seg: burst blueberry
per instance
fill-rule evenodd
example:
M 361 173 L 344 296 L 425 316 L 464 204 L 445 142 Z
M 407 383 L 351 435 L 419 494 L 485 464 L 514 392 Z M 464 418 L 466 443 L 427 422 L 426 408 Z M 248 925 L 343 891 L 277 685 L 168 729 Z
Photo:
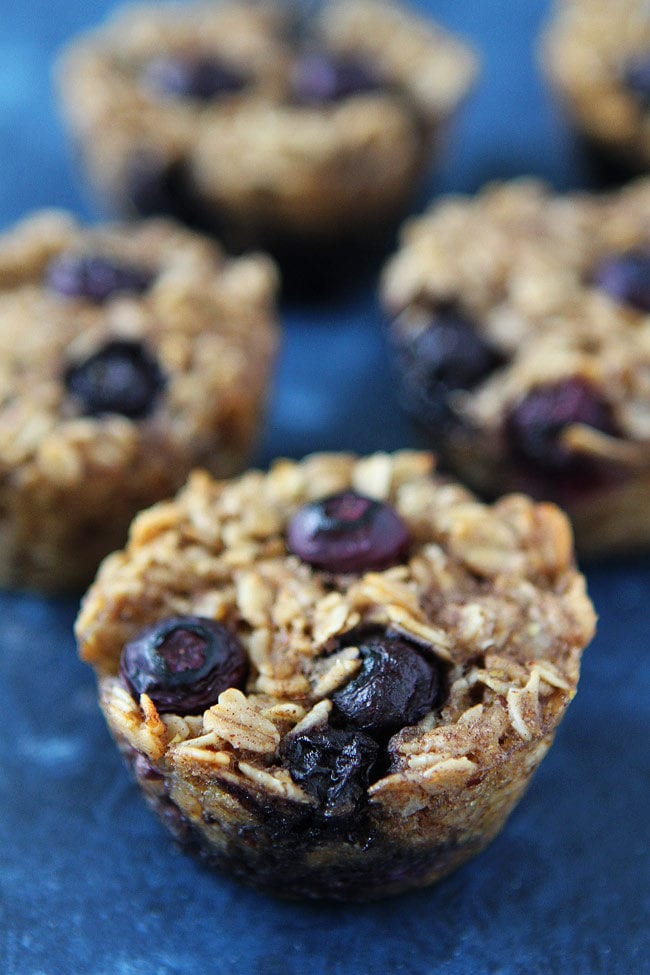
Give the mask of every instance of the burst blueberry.
M 164 376 L 155 358 L 141 343 L 127 340 L 109 340 L 94 354 L 87 359 L 70 367 L 64 377 L 67 391 L 79 401 L 84 415 L 100 415 L 115 413 L 134 419 L 142 418 L 152 411 L 158 395 L 164 386 Z
M 120 663 L 120 673 L 135 698 L 146 692 L 161 713 L 197 714 L 202 712 L 216 702 L 219 695 L 228 688 L 243 688 L 248 668 L 246 655 L 237 637 L 225 627 L 213 620 L 196 616 L 168 617 L 146 627 L 124 646 Z
M 650 313 L 650 250 L 639 249 L 609 256 L 602 261 L 596 269 L 593 276 L 593 282 L 617 302 L 629 305 L 643 312 Z
M 455 391 L 472 389 L 503 362 L 503 358 L 481 335 L 476 325 L 453 305 L 445 305 L 432 312 L 429 324 L 416 334 L 409 334 L 396 329 L 394 333 L 397 356 L 400 368 L 401 394 L 405 408 L 418 420 L 433 428 L 448 418 L 450 394 Z
M 444 680 L 441 666 L 433 655 L 401 637 L 377 634 L 358 641 L 362 667 L 357 675 L 331 697 L 338 718 L 371 735 L 383 738 L 406 726 L 413 725 L 442 702 L 444 690 Z
M 317 800 L 322 814 L 327 818 L 333 819 L 350 817 L 359 813 L 366 801 L 367 790 L 379 755 L 379 744 L 363 732 L 327 727 L 289 735 L 283 740 L 280 751 L 282 760 L 296 783 Z
M 84 255 L 64 253 L 53 259 L 45 269 L 45 282 L 50 289 L 65 297 L 87 300 L 97 304 L 101 304 L 119 294 L 142 294 L 150 287 L 154 276 L 149 269 L 131 264 L 121 262 L 115 259 L 99 255 Z
M 351 489 L 302 506 L 293 517 L 288 527 L 287 538 L 289 549 L 306 562 L 322 570 L 339 573 L 358 572 L 382 568 L 400 561 L 406 554 L 409 543 L 409 532 L 404 522 L 389 505 L 366 497 Z
M 579 424 L 588 426 L 604 433 L 615 435 L 616 427 L 611 408 L 593 384 L 581 377 L 573 377 L 562 381 L 533 388 L 513 409 L 507 421 L 507 429 L 516 454 L 539 468 L 570 474 L 585 463 L 564 443 L 562 435 L 569 426 Z
M 202 101 L 208 101 L 241 91 L 247 83 L 245 76 L 235 68 L 214 57 L 206 56 L 194 59 L 175 57 L 160 57 L 149 62 L 143 72 L 143 81 L 148 87 L 165 96 L 190 98 Z
M 308 53 L 299 59 L 294 68 L 292 80 L 294 97 L 299 104 L 319 106 L 340 101 L 351 96 L 376 91 L 383 87 L 381 79 L 367 62 L 354 58 L 322 53 Z

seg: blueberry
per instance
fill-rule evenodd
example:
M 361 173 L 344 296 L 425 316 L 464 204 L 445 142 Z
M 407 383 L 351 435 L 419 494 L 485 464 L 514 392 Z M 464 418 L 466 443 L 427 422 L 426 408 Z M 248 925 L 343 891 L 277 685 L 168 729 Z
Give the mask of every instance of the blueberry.
M 405 556 L 409 543 L 408 529 L 402 520 L 390 506 L 363 496 L 351 489 L 305 505 L 296 512 L 288 526 L 287 539 L 289 549 L 306 562 L 325 571 L 341 573 L 380 569 L 399 561 Z
M 131 755 L 131 766 L 136 780 L 141 783 L 158 783 L 163 781 L 163 775 L 156 769 L 148 758 L 143 754 L 136 751 Z
M 650 252 L 641 250 L 633 250 L 622 254 L 612 255 L 603 260 L 594 273 L 593 282 L 617 302 L 629 305 L 643 312 L 650 313 Z
M 120 663 L 120 673 L 136 699 L 141 693 L 147 693 L 161 713 L 172 712 L 184 714 L 200 713 L 216 702 L 219 695 L 230 687 L 243 688 L 248 668 L 246 654 L 235 635 L 216 621 L 196 616 L 169 617 L 144 628 L 124 646 Z
M 354 95 L 376 91 L 383 87 L 381 81 L 369 64 L 359 59 L 322 53 L 309 53 L 300 58 L 295 65 L 292 79 L 293 93 L 297 102 L 304 105 L 322 105 L 339 101 Z
M 83 299 L 99 304 L 104 302 L 118 294 L 141 294 L 149 288 L 153 279 L 152 271 L 144 268 L 120 262 L 111 258 L 97 255 L 62 254 L 52 260 L 45 270 L 45 282 L 49 288 L 66 297 Z
M 389 736 L 405 726 L 413 725 L 442 702 L 444 683 L 440 665 L 435 658 L 427 655 L 418 647 L 401 637 L 376 634 L 358 642 L 362 665 L 357 675 L 332 696 L 336 717 L 371 735 L 381 737 Z
M 67 391 L 81 402 L 83 415 L 100 415 L 108 413 L 116 413 L 133 419 L 140 418 L 151 412 L 157 395 L 164 386 L 164 377 L 157 362 L 141 343 L 127 340 L 110 340 L 89 358 L 68 368 L 64 378 Z
M 366 790 L 372 779 L 373 770 L 379 756 L 379 744 L 369 736 L 360 732 L 327 727 L 289 735 L 282 742 L 280 750 L 281 757 L 293 780 L 318 801 L 320 810 L 325 817 L 334 819 L 353 816 L 361 810 L 366 800 Z
M 208 101 L 223 95 L 233 94 L 243 89 L 248 81 L 239 71 L 213 57 L 204 57 L 193 59 L 174 57 L 160 57 L 149 62 L 144 69 L 143 82 L 162 95 L 173 97 L 185 97 L 204 101 Z
M 434 427 L 448 419 L 450 394 L 455 391 L 472 389 L 503 362 L 503 358 L 481 335 L 476 326 L 453 305 L 444 305 L 434 312 L 428 325 L 417 334 L 409 335 L 395 330 L 394 335 L 401 382 L 401 396 L 404 406 L 417 420 Z
M 632 59 L 626 64 L 623 70 L 623 81 L 627 88 L 634 94 L 641 104 L 644 109 L 650 108 L 650 55 L 645 54 Z
M 584 461 L 572 452 L 562 443 L 561 436 L 568 425 L 583 424 L 608 434 L 615 434 L 616 430 L 611 408 L 592 384 L 582 377 L 574 377 L 554 384 L 544 385 L 534 388 L 513 408 L 507 421 L 507 428 L 515 453 L 521 458 L 541 468 L 561 473 L 571 473 L 584 465 Z

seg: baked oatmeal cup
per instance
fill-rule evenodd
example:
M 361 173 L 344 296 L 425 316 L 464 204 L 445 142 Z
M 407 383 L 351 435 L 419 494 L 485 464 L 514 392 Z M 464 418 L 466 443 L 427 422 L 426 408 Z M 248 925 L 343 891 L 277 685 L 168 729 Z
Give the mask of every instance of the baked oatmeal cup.
M 492 506 L 479 503 L 467 490 L 436 475 L 430 454 L 403 451 L 360 459 L 344 454 L 312 455 L 300 463 L 280 460 L 265 474 L 254 470 L 233 481 L 217 481 L 197 471 L 175 500 L 159 504 L 136 517 L 126 550 L 109 556 L 84 600 L 76 628 L 81 655 L 97 672 L 101 706 L 112 733 L 152 808 L 180 842 L 211 864 L 260 889 L 282 896 L 365 900 L 432 883 L 481 850 L 499 832 L 549 746 L 577 685 L 581 652 L 594 632 L 594 612 L 574 563 L 570 525 L 558 508 L 513 495 Z
M 449 466 L 478 491 L 492 497 L 513 490 L 560 503 L 573 520 L 578 550 L 587 554 L 605 554 L 649 546 L 650 530 L 650 180 L 639 181 L 609 196 L 556 196 L 537 181 L 523 180 L 488 187 L 475 198 L 451 197 L 438 203 L 423 217 L 406 224 L 400 249 L 385 269 L 382 287 L 383 304 L 391 321 L 389 332 L 404 405 Z
M 30 217 L 0 237 L 0 585 L 60 592 L 88 586 L 102 557 L 125 542 L 129 524 L 136 512 L 177 490 L 195 465 L 203 465 L 223 477 L 245 468 L 260 420 L 277 339 L 274 310 L 277 277 L 273 264 L 263 256 L 226 260 L 217 245 L 165 220 L 153 220 L 136 225 L 84 228 L 62 212 L 47 211 Z
M 347 257 L 396 221 L 414 195 L 447 122 L 469 88 L 476 71 L 476 59 L 467 47 L 428 21 L 394 4 L 371 0 L 325 4 L 317 17 L 298 25 L 294 5 L 220 2 L 187 6 L 158 4 L 125 9 L 96 31 L 73 42 L 59 63 L 58 79 L 64 112 L 93 186 L 121 212 L 146 214 L 163 211 L 217 232 L 234 250 L 257 244 L 295 260 L 321 253 L 333 258 L 341 247 Z
M 541 55 L 544 70 L 576 129 L 606 161 L 624 164 L 639 173 L 650 168 L 650 6 L 643 0 L 563 0 L 555 5 L 555 12 L 542 38 Z

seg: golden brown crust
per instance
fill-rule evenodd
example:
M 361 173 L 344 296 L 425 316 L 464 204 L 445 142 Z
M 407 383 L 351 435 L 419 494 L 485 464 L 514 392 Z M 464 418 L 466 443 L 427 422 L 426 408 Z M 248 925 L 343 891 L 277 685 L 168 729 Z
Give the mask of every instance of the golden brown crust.
M 244 467 L 257 426 L 277 339 L 273 311 L 276 277 L 272 263 L 262 256 L 228 262 L 217 246 L 166 221 L 150 221 L 136 226 L 84 229 L 63 213 L 45 212 L 27 219 L 0 239 L 0 507 L 2 511 L 0 577 L 4 585 L 53 589 L 80 587 L 91 578 L 101 558 L 124 541 L 129 521 L 139 509 L 176 490 L 193 466 L 200 463 L 225 476 Z M 167 381 L 151 415 L 136 421 L 114 414 L 100 417 L 82 416 L 79 405 L 67 392 L 63 378 L 66 368 L 96 351 L 108 339 L 143 340 L 159 362 Z M 151 288 L 142 296 L 119 296 L 104 304 L 62 298 L 41 283 L 47 262 L 60 253 L 93 253 L 97 251 L 151 269 L 157 276 Z
M 618 434 L 614 437 L 585 426 L 571 426 L 563 435 L 585 460 L 599 460 L 613 476 L 603 488 L 575 498 L 564 491 L 560 476 L 548 496 L 564 505 L 574 521 L 579 549 L 595 553 L 646 545 L 650 537 L 650 512 L 634 510 L 635 526 L 629 514 L 634 498 L 642 497 L 650 475 L 650 316 L 620 304 L 589 282 L 598 263 L 609 255 L 647 247 L 650 212 L 650 180 L 639 180 L 618 192 L 600 197 L 587 195 L 557 196 L 537 181 L 522 180 L 488 186 L 476 198 L 452 197 L 435 205 L 424 217 L 406 223 L 401 247 L 384 272 L 381 297 L 398 335 L 411 336 L 428 324 L 430 307 L 455 301 L 495 349 L 502 354 L 506 363 L 469 391 L 453 393 L 452 408 L 461 428 L 446 448 L 449 463 L 477 489 L 496 494 L 523 487 L 526 482 L 512 471 L 511 449 L 503 430 L 506 416 L 531 389 L 578 376 L 593 384 L 611 408 Z
M 431 133 L 448 117 L 468 89 L 477 68 L 472 53 L 434 26 L 391 4 L 356 0 L 352 3 L 326 5 L 316 31 L 334 51 L 358 52 L 370 57 L 400 91 L 351 98 L 325 109 L 296 106 L 289 97 L 289 82 L 295 50 L 289 39 L 289 9 L 276 4 L 217 3 L 186 8 L 142 6 L 121 13 L 105 27 L 72 45 L 60 64 L 59 79 L 65 111 L 74 135 L 81 146 L 93 182 L 120 205 L 129 208 L 128 172 L 133 159 L 145 151 L 163 165 L 182 160 L 194 192 L 209 204 L 240 240 L 256 240 L 263 234 L 329 235 L 360 227 L 370 218 L 373 224 L 403 205 L 428 160 L 421 129 Z M 153 56 L 198 51 L 216 53 L 254 79 L 245 91 L 209 105 L 158 98 L 139 81 L 140 68 Z
M 253 471 L 232 482 L 218 482 L 196 472 L 176 500 L 156 506 L 135 519 L 127 549 L 108 558 L 84 601 L 76 627 L 81 655 L 97 669 L 102 707 L 112 732 L 127 755 L 143 754 L 159 776 L 152 801 L 163 816 L 169 799 L 182 811 L 184 824 L 217 864 L 278 893 L 368 898 L 434 880 L 483 847 L 500 828 L 548 746 L 577 685 L 580 653 L 593 634 L 595 617 L 581 577 L 573 566 L 571 535 L 566 519 L 555 507 L 512 495 L 491 507 L 478 503 L 468 491 L 435 475 L 430 455 L 405 452 L 358 459 L 349 455 L 314 455 L 299 463 L 279 460 L 266 475 Z M 340 635 L 365 624 L 389 627 L 427 645 L 447 669 L 449 688 L 445 705 L 390 739 L 390 769 L 369 788 L 368 829 L 373 839 L 371 848 L 324 833 L 311 842 L 300 840 L 280 870 L 274 857 L 279 849 L 272 812 L 287 822 L 302 822 L 315 802 L 292 778 L 277 752 L 286 734 L 323 725 L 331 708 L 330 694 L 354 675 L 359 665 L 357 649 L 335 650 Z M 201 716 L 159 715 L 149 698 L 133 699 L 116 674 L 122 645 L 146 624 L 176 613 L 206 615 L 234 629 L 247 651 L 252 668 L 245 693 L 230 688 Z M 284 535 L 288 519 L 303 502 L 349 487 L 391 503 L 408 525 L 413 540 L 408 561 L 387 570 L 351 576 L 325 576 L 287 552 Z M 257 837 L 255 851 L 239 840 L 252 829 Z

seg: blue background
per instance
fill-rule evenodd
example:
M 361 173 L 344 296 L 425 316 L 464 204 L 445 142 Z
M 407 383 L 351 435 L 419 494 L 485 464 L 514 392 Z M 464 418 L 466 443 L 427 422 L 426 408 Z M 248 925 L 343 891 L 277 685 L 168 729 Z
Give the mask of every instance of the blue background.
M 592 596 L 601 616 L 599 634 L 586 655 L 580 691 L 539 774 L 501 836 L 485 853 L 436 888 L 369 906 L 294 905 L 276 902 L 207 872 L 174 849 L 131 785 L 97 711 L 91 672 L 76 660 L 71 632 L 75 603 L 4 594 L 0 596 L 0 968 L 7 975 L 151 975 L 176 975 L 191 971 L 269 975 L 373 975 L 383 973 L 462 975 L 569 972 L 573 975 L 635 975 L 650 972 L 649 757 L 650 678 L 647 631 L 650 573 L 648 559 L 586 567 Z M 474 40 L 483 55 L 483 73 L 429 192 L 472 191 L 490 178 L 535 172 L 559 188 L 593 185 L 593 176 L 564 130 L 536 69 L 533 46 L 547 6 L 527 0 L 432 0 L 418 5 Z M 362 452 L 417 443 L 397 411 L 371 285 L 328 305 L 285 308 L 286 334 L 268 428 L 258 459 L 263 464 L 276 454 L 300 455 L 310 450 L 349 448 Z M 94 214 L 79 184 L 54 107 L 49 78 L 54 52 L 80 29 L 99 21 L 112 3 L 75 0 L 0 0 L 0 226 L 7 226 L 31 207 L 61 205 L 90 218 Z

